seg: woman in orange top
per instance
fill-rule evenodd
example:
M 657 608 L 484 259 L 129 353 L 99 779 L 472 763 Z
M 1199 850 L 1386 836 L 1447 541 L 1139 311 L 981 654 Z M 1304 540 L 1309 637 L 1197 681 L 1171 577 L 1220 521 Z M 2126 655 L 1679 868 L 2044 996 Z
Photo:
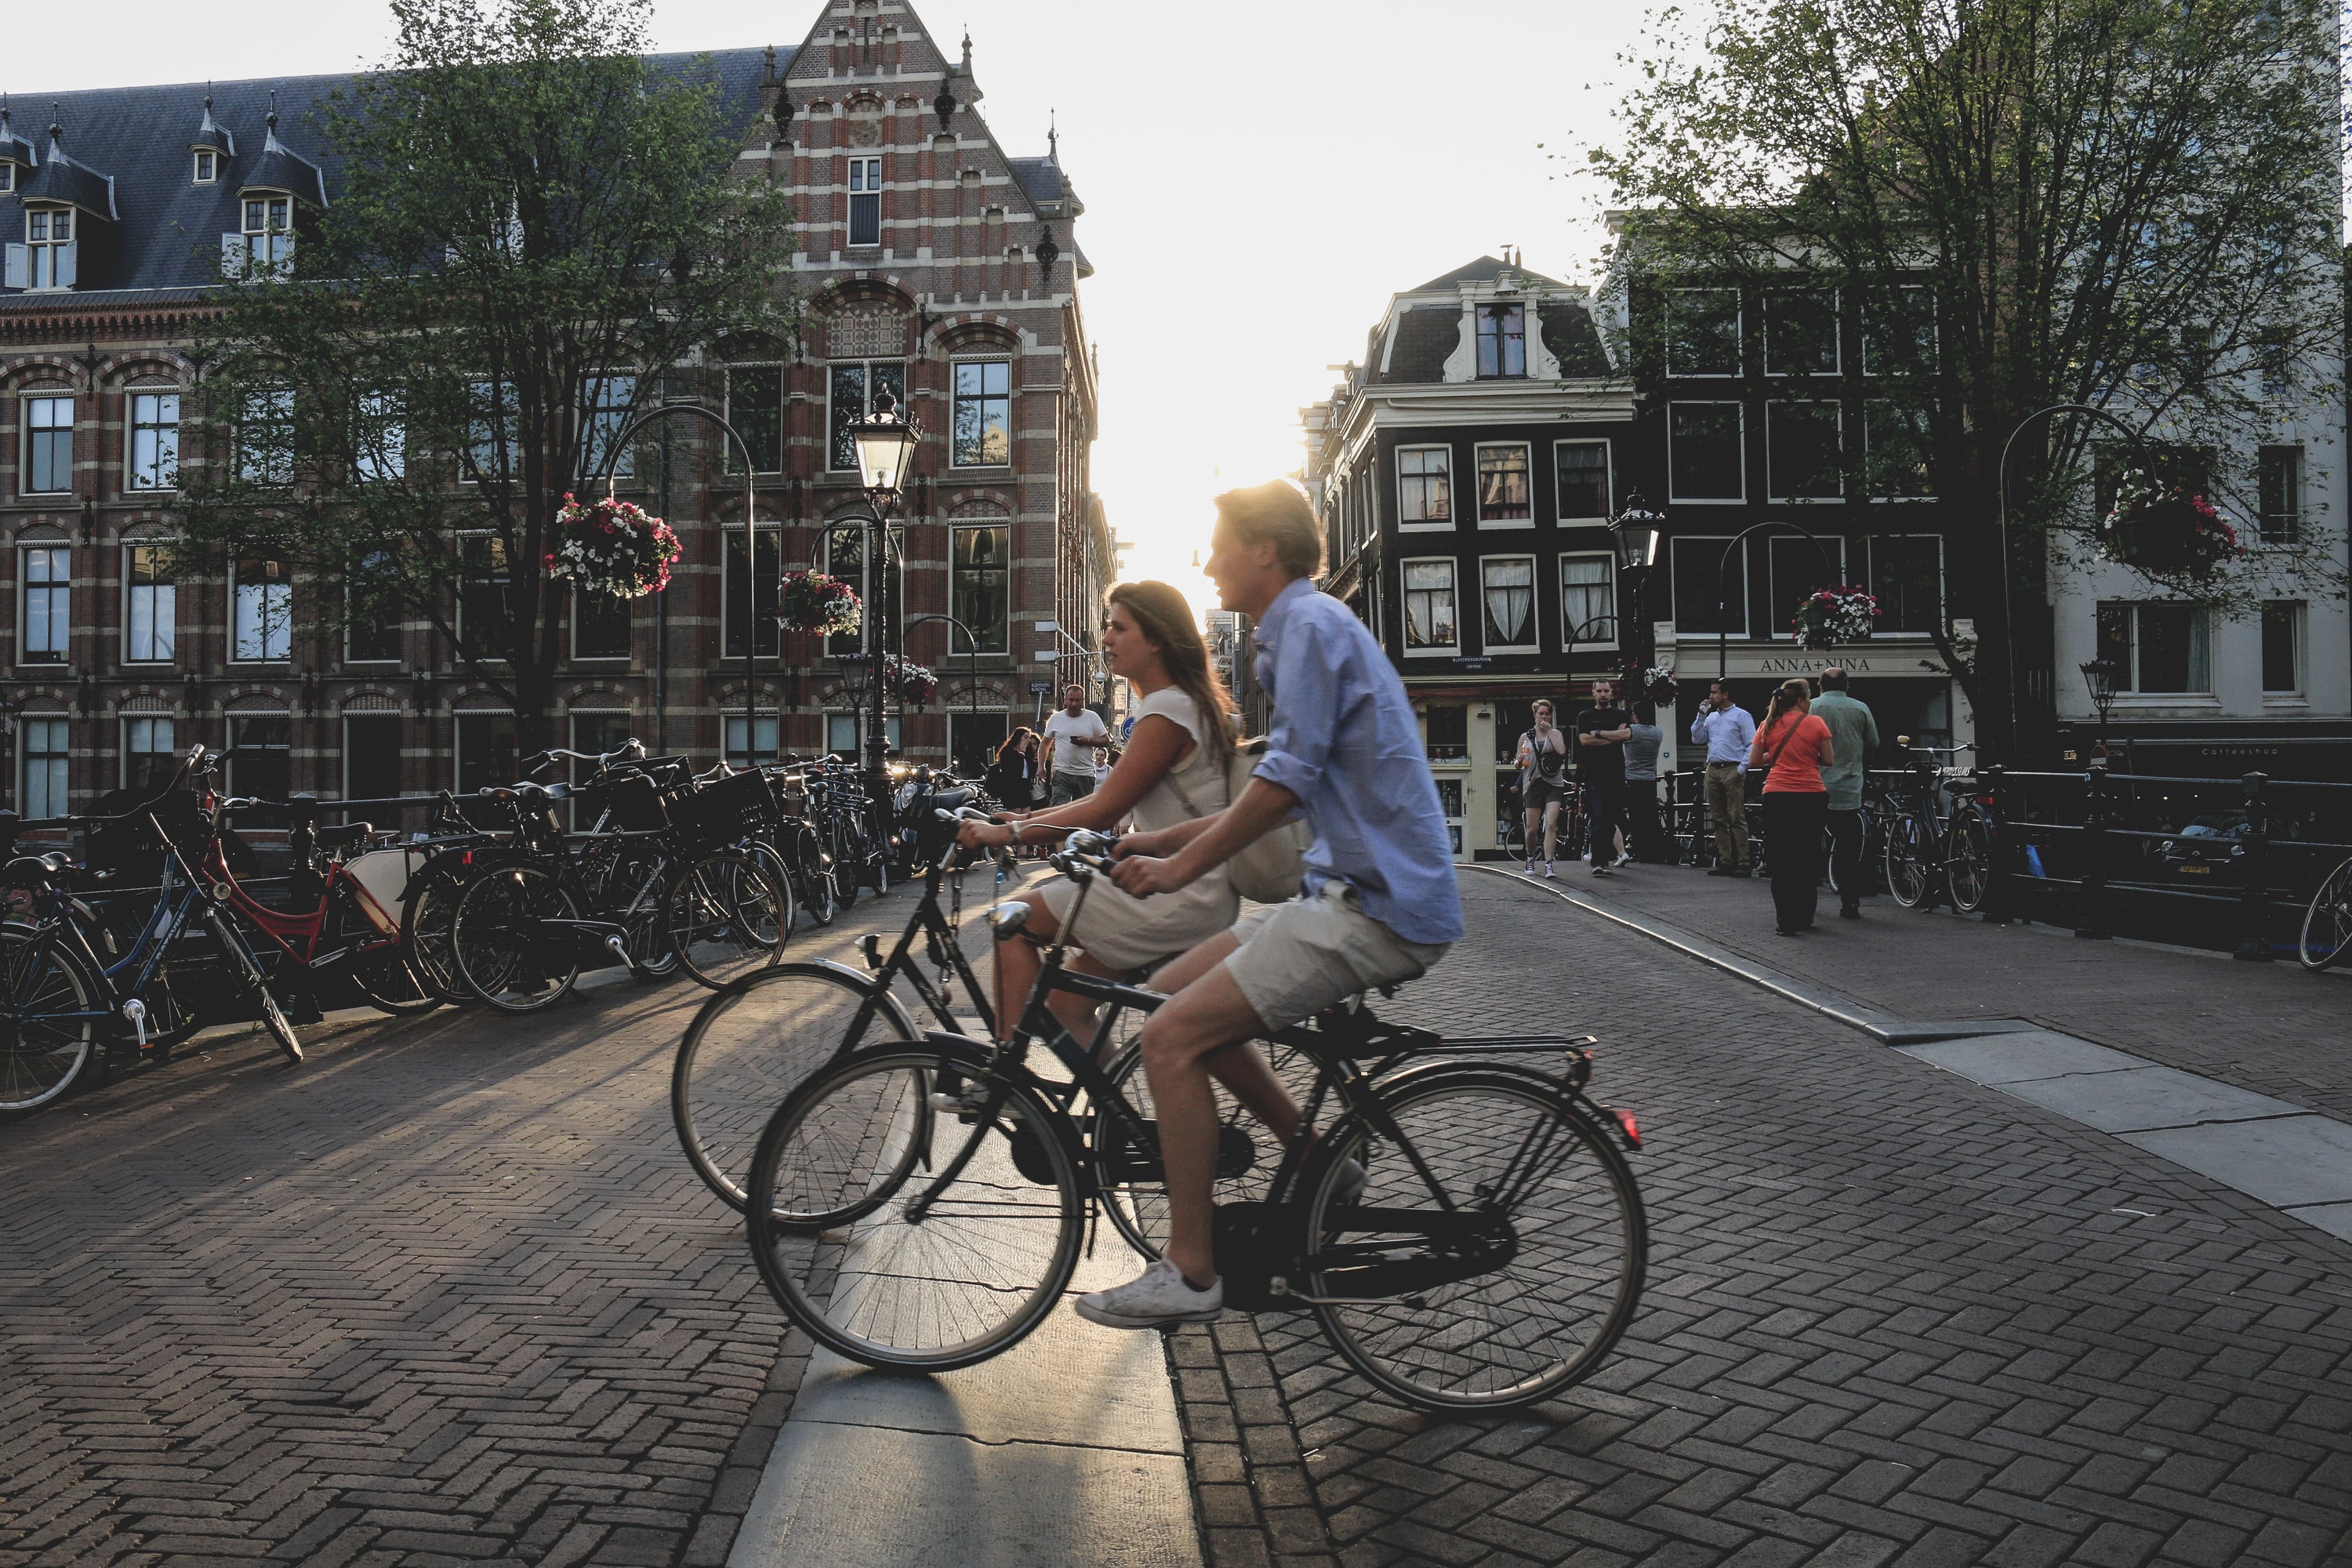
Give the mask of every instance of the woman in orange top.
M 1748 766 L 1770 769 L 1762 789 L 1778 935 L 1793 936 L 1813 926 L 1828 797 L 1821 769 L 1835 763 L 1832 735 L 1823 721 L 1811 714 L 1811 687 L 1803 678 L 1791 678 L 1776 690 L 1748 752 Z

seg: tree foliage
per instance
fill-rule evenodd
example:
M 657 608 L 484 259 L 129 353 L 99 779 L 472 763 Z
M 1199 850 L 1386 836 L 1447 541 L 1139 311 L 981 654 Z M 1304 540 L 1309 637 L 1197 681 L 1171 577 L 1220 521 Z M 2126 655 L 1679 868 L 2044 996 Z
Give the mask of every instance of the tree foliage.
M 707 60 L 673 69 L 650 65 L 647 0 L 395 0 L 398 42 L 391 60 L 321 106 L 315 128 L 341 177 L 331 205 L 299 225 L 290 269 L 231 269 L 224 279 L 225 307 L 198 346 L 216 463 L 190 477 L 185 550 L 216 571 L 252 557 L 279 561 L 297 577 L 294 615 L 306 633 L 422 616 L 466 672 L 511 700 L 526 748 L 541 742 L 562 650 L 564 595 L 547 578 L 548 534 L 566 493 L 595 483 L 621 425 L 655 401 L 665 378 L 725 335 L 787 327 L 791 305 L 776 286 L 793 247 L 789 204 L 766 180 L 732 174 L 746 128 L 723 101 Z
M 2055 404 L 2084 404 L 2115 415 L 2160 454 L 2212 461 L 2204 480 L 2224 510 L 2247 519 L 2256 510 L 2254 448 L 2340 395 L 2344 323 L 2334 9 L 2315 0 L 1727 0 L 1713 9 L 1661 13 L 1614 143 L 1590 155 L 1624 212 L 1610 265 L 1620 296 L 1711 281 L 1762 291 L 1800 279 L 1837 291 L 1848 325 L 1877 346 L 1865 386 L 1879 429 L 1913 432 L 1916 453 L 1889 444 L 1978 538 L 1952 554 L 1954 609 L 1998 626 L 2005 576 L 2026 603 L 2052 561 L 2085 549 L 2095 520 L 2091 471 L 2134 445 L 2099 420 L 2070 416 L 2042 422 L 2020 439 L 2010 468 L 2011 559 L 1991 547 L 2001 448 L 2024 417 Z M 2291 580 L 2341 588 L 2342 519 L 2212 579 L 2168 581 L 2165 590 L 2232 605 Z M 1634 310 L 1621 319 L 1621 347 L 1654 366 L 1672 312 Z M 1847 442 L 1848 495 L 1888 492 L 1870 450 Z

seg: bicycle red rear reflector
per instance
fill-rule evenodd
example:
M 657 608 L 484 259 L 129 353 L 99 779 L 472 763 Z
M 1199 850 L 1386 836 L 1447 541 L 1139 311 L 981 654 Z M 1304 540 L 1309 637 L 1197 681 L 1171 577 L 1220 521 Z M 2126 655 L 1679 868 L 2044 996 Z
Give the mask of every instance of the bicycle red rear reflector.
M 1635 1113 L 1629 1109 L 1612 1108 L 1612 1113 L 1618 1122 L 1623 1136 L 1630 1144 L 1638 1149 L 1642 1146 L 1642 1137 Z

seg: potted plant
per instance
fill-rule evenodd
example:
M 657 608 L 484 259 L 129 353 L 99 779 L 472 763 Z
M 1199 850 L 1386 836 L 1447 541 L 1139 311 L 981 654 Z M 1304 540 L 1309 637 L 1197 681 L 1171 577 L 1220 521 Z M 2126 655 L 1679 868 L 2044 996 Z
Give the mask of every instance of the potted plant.
M 856 632 L 862 621 L 862 604 L 850 583 L 814 571 L 798 570 L 783 574 L 777 616 L 780 626 L 787 631 L 832 636 Z
M 1620 679 L 1625 700 L 1629 701 L 1648 701 L 1663 707 L 1671 707 L 1675 700 L 1678 689 L 1672 668 L 1664 666 L 1646 666 L 1628 665 L 1621 673 Z
M 908 706 L 919 706 L 928 701 L 936 690 L 938 683 L 936 673 L 930 668 L 893 653 L 885 657 L 883 672 L 893 694 Z
M 1792 623 L 1792 639 L 1806 649 L 1824 649 L 1869 638 L 1880 612 L 1875 598 L 1860 586 L 1847 585 L 1822 589 L 1802 602 Z
M 670 526 L 629 502 L 609 498 L 581 504 L 568 492 L 556 518 L 552 547 L 543 559 L 551 577 L 568 582 L 583 591 L 626 600 L 661 592 L 669 584 L 672 565 L 682 555 L 682 544 Z

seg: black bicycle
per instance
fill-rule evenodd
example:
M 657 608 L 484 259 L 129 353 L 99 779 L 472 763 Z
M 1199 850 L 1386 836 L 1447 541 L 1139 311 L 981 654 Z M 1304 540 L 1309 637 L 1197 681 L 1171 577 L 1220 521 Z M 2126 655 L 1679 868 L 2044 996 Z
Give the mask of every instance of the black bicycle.
M 1275 1035 L 1270 1043 L 1313 1068 L 1302 1121 L 1262 1176 L 1259 1138 L 1229 1124 L 1218 1142 L 1221 1194 L 1255 1178 L 1263 1196 L 1219 1204 L 1219 1264 L 1232 1306 L 1313 1310 L 1332 1344 L 1367 1378 L 1395 1396 L 1432 1408 L 1507 1408 L 1545 1398 L 1592 1373 L 1633 1319 L 1647 1256 L 1643 1205 L 1623 1150 L 1640 1146 L 1632 1114 L 1603 1110 L 1589 1098 L 1589 1038 L 1453 1039 L 1386 1025 L 1353 1005 Z M 1071 972 L 1054 942 L 1019 1026 L 1003 1046 L 942 1030 L 857 1050 L 814 1073 L 771 1118 L 751 1162 L 746 1209 L 750 1243 L 764 1280 L 793 1320 L 830 1350 L 871 1365 L 940 1372 L 999 1354 L 1034 1330 L 1057 1303 L 1076 1268 L 1087 1208 L 1110 1190 L 1160 1180 L 1157 1127 L 1100 1060 L 1121 1017 L 1157 1008 L 1163 995 Z M 1045 1005 L 1059 991 L 1108 1005 L 1092 1050 L 1071 1037 Z M 1076 833 L 1053 863 L 1085 884 L 1108 868 L 1111 838 Z M 992 914 L 1000 940 L 1022 939 L 1027 906 L 1009 903 Z M 1041 1041 L 1059 1067 L 1049 1076 L 1027 1064 Z
M 1933 907 L 1944 896 L 1960 914 L 1981 911 L 1990 897 L 1993 874 L 1993 833 L 1988 810 L 1969 782 L 1950 780 L 1943 762 L 1973 748 L 1965 742 L 1955 748 L 1912 747 L 1909 736 L 1897 736 L 1897 744 L 1912 756 L 1906 788 L 1891 798 L 1883 851 L 1885 879 L 1891 893 L 1904 908 Z M 1948 812 L 1942 797 L 1948 793 L 1956 798 Z

